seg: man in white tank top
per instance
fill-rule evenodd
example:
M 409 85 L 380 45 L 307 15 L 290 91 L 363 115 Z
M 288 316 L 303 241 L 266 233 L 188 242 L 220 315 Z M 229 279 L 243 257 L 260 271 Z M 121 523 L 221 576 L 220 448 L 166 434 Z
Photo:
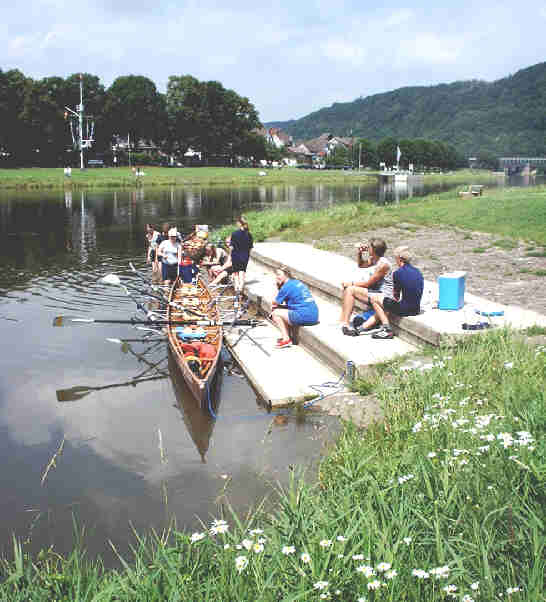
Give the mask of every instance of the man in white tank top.
M 360 268 L 374 267 L 373 273 L 364 280 L 349 282 L 342 282 L 343 293 L 342 306 L 340 321 L 343 333 L 350 336 L 354 336 L 358 333 L 348 325 L 357 298 L 368 303 L 368 292 L 381 292 L 388 296 L 393 293 L 392 265 L 384 256 L 387 246 L 383 239 L 373 239 L 368 243 L 362 243 L 359 247 L 357 253 L 357 260 Z M 368 251 L 368 257 L 364 259 L 363 254 Z

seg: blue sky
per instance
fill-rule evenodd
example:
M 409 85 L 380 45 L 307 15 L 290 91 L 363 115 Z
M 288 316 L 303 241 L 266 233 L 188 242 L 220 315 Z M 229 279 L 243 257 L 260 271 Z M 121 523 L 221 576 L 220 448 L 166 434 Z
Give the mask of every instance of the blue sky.
M 546 2 L 531 0 L 525 3 L 459 0 L 442 4 L 417 0 L 412 4 L 318 0 L 270 3 L 199 1 L 89 0 L 32 0 L 4 5 L 0 27 L 0 69 L 18 68 L 31 77 L 66 76 L 83 70 L 98 75 L 107 87 L 118 75 L 139 74 L 149 77 L 164 92 L 169 75 L 191 74 L 202 80 L 216 80 L 252 100 L 263 121 L 296 119 L 322 107 L 406 86 L 437 84 L 469 79 L 494 80 L 546 59 Z

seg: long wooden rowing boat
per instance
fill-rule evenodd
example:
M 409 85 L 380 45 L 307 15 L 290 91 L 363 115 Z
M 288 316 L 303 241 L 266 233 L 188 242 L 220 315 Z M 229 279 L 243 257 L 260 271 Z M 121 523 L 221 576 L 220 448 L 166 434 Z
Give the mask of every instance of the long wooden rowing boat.
M 197 401 L 203 406 L 211 392 L 211 384 L 217 369 L 222 345 L 223 335 L 219 312 L 205 283 L 199 278 L 196 284 L 183 282 L 178 278 L 173 285 L 169 294 L 168 321 L 174 323 L 168 325 L 168 339 L 176 361 L 191 392 Z M 205 319 L 218 323 L 218 325 L 206 326 L 196 326 L 184 325 L 185 321 L 199 319 L 199 314 Z

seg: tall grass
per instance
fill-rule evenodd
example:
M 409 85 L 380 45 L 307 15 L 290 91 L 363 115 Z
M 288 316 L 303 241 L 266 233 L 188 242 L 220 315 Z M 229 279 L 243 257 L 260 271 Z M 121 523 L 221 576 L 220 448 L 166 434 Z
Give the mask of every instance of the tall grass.
M 106 571 L 77 554 L 65 560 L 48 551 L 33 561 L 19 548 L 15 560 L 2 565 L 0 600 L 31 600 L 190 600 L 378 600 L 399 601 L 544 600 L 546 439 L 546 395 L 544 389 L 546 346 L 530 348 L 505 330 L 465 339 L 455 350 L 441 352 L 419 370 L 405 371 L 395 362 L 376 385 L 385 410 L 386 422 L 362 432 L 349 423 L 321 465 L 317 484 L 311 486 L 296 476 L 281 494 L 278 507 L 270 514 L 260 510 L 244 518 L 231 514 L 192 535 L 172 531 L 143 538 L 136 535 L 133 559 L 120 559 L 122 569 Z

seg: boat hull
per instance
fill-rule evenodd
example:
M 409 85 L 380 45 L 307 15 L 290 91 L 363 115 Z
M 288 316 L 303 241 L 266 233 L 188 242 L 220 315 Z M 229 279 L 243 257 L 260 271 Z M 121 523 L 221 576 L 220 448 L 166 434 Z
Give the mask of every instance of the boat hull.
M 173 323 L 167 326 L 169 344 L 183 377 L 194 398 L 195 398 L 203 408 L 210 396 L 211 384 L 217 370 L 222 346 L 223 334 L 218 310 L 207 287 L 200 278 L 196 285 L 184 283 L 178 278 L 173 285 L 169 295 L 168 320 Z M 199 327 L 206 331 L 206 337 L 201 341 L 214 346 L 215 350 L 214 357 L 209 359 L 198 359 L 199 365 L 199 374 L 195 373 L 191 368 L 187 358 L 184 354 L 183 342 L 179 337 L 176 330 L 179 326 L 183 327 L 187 322 L 196 319 L 210 320 L 218 323 L 218 325 Z M 202 315 L 201 318 L 191 312 L 196 312 Z

